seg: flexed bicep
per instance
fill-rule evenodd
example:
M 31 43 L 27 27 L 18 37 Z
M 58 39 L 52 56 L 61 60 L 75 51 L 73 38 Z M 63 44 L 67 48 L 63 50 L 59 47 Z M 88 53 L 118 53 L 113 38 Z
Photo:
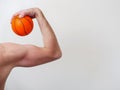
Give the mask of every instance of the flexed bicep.
M 57 59 L 53 53 L 53 52 L 47 49 L 48 48 L 43 48 L 32 45 L 26 45 L 27 51 L 27 53 L 25 57 L 20 61 L 19 62 L 18 66 L 23 67 L 30 67 L 43 64 L 49 62 L 53 61 L 53 60 Z
M 5 64 L 10 64 L 15 66 L 15 63 L 24 58 L 26 54 L 27 49 L 23 46 L 25 45 L 23 45 L 12 43 L 2 43 L 1 46 L 2 46 L 1 51 L 2 49 L 2 55 L 3 57 L 2 62 L 5 62 Z

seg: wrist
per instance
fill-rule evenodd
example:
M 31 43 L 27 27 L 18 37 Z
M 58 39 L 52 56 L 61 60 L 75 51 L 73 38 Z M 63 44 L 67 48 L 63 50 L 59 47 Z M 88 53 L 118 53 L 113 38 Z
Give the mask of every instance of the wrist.
M 35 14 L 35 18 L 39 18 L 39 17 L 43 16 L 42 11 L 38 8 L 34 8 Z

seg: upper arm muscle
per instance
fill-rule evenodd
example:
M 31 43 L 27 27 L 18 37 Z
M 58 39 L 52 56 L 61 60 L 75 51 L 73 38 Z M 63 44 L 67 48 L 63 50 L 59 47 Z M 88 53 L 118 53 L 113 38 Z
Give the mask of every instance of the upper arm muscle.
M 27 51 L 27 53 L 23 60 L 20 61 L 18 65 L 19 66 L 25 67 L 29 67 L 39 65 L 44 63 L 49 62 L 52 60 L 52 57 L 49 56 L 51 56 L 49 50 L 45 49 L 46 48 L 41 48 L 36 46 L 28 45 L 26 45 Z

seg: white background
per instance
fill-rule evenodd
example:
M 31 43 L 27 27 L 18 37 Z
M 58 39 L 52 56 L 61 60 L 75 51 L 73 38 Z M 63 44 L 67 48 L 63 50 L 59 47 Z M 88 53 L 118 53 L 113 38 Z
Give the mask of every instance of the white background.
M 62 58 L 56 61 L 46 64 L 30 68 L 14 68 L 8 78 L 6 85 L 6 90 L 120 90 L 120 32 L 120 0 L 58 0 L 4 0 L 0 0 L 0 43 L 5 42 L 26 43 L 35 44 L 33 45 L 43 46 L 42 37 L 37 23 L 34 19 L 34 28 L 32 32 L 29 36 L 24 37 L 20 37 L 12 32 L 10 24 L 10 20 L 13 14 L 17 11 L 33 7 L 37 7 L 41 8 L 47 19 L 53 28 L 56 34 L 61 47 L 63 52 Z

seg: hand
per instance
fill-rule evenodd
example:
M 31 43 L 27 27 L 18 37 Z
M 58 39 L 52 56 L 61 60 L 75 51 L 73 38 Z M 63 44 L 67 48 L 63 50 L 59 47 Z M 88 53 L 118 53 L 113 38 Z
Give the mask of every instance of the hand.
M 31 9 L 26 9 L 16 12 L 12 17 L 12 18 L 16 16 L 20 16 L 18 17 L 21 18 L 27 15 L 31 17 L 31 18 L 35 18 L 41 13 L 43 12 L 38 8 L 29 8 Z

